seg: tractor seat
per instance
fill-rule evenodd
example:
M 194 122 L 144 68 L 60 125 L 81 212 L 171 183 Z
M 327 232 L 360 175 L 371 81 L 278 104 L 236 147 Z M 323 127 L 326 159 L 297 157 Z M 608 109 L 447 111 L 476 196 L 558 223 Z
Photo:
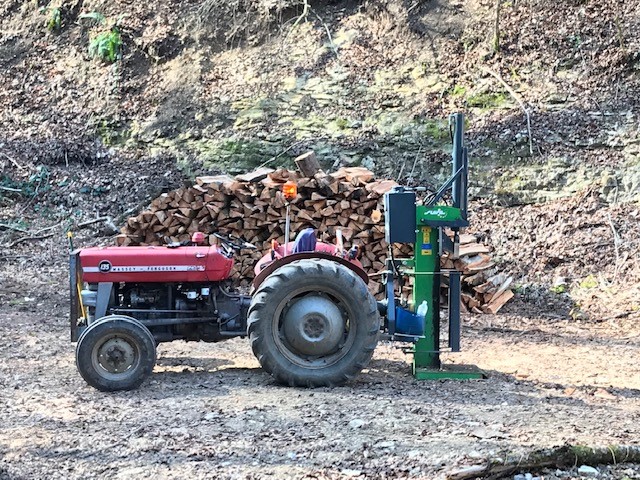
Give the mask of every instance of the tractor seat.
M 299 233 L 296 238 L 293 253 L 311 252 L 315 251 L 317 242 L 316 235 L 313 228 L 306 228 Z

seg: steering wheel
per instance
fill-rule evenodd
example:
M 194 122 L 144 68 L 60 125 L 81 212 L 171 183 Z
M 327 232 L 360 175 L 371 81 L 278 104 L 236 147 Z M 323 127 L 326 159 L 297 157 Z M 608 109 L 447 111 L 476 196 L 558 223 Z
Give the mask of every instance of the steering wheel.
M 254 250 L 258 248 L 256 246 L 230 234 L 227 236 L 217 233 L 212 234 L 220 240 L 224 248 L 230 251 L 239 251 L 243 249 L 247 249 Z

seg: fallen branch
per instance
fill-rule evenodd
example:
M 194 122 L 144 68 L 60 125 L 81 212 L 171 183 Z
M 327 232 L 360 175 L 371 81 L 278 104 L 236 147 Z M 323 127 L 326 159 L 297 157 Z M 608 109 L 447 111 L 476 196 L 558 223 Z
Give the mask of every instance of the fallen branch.
M 262 168 L 279 158 L 288 152 L 295 147 L 305 142 L 302 140 L 296 142 L 292 144 L 284 150 L 266 161 L 259 165 L 257 168 L 258 169 Z
M 4 224 L 0 224 L 0 229 L 10 230 L 26 234 L 29 234 L 29 231 L 22 229 L 18 227 L 14 227 L 9 225 Z
M 612 231 L 614 244 L 615 260 L 615 265 L 613 279 L 613 283 L 615 283 L 617 279 L 618 273 L 621 266 L 620 263 L 620 251 L 621 239 L 613 223 L 611 215 L 609 213 L 608 218 L 608 222 L 610 227 Z
M 289 35 L 293 32 L 300 22 L 307 19 L 309 11 L 310 11 L 310 5 L 308 0 L 304 0 L 303 11 L 301 15 L 297 18 L 292 26 L 285 39 L 285 41 L 288 39 Z
M 31 240 L 36 240 L 40 239 L 47 238 L 54 235 L 53 231 L 51 234 L 42 235 L 42 234 L 58 226 L 58 224 L 47 227 L 38 230 L 34 232 L 4 224 L 0 224 L 0 229 L 5 229 L 14 231 L 27 235 L 17 240 L 6 246 L 10 248 L 24 241 Z
M 446 476 L 447 480 L 468 480 L 480 478 L 486 478 L 497 479 L 509 477 L 519 472 L 529 472 L 538 471 L 544 468 L 571 468 L 577 465 L 614 465 L 618 463 L 640 463 L 640 446 L 614 446 L 603 448 L 596 448 L 566 445 L 561 447 L 536 451 L 524 456 L 507 455 L 504 459 L 491 459 L 483 466 L 473 466 L 451 472 Z
M 7 260 L 12 260 L 32 257 L 29 255 L 8 255 L 0 254 L 0 261 Z
M 323 20 L 315 11 L 311 10 L 312 12 L 317 18 L 323 26 L 327 35 L 329 42 L 330 47 L 333 51 L 336 57 L 336 59 L 339 64 L 339 56 L 338 51 L 333 41 L 332 36 L 329 29 L 327 25 Z
M 2 152 L 0 152 L 0 156 L 1 155 L 10 161 L 14 166 L 20 170 L 24 170 L 26 168 L 22 166 L 17 162 L 17 161 L 8 155 Z
M 111 219 L 110 218 L 105 216 L 106 217 L 101 217 L 91 220 L 86 221 L 78 224 L 78 228 L 83 228 L 96 223 L 111 221 Z
M 31 240 L 40 240 L 48 238 L 54 235 L 55 231 L 44 235 L 40 235 L 30 236 L 20 238 L 8 245 L 9 249 L 23 242 Z
M 0 189 L 3 190 L 13 192 L 22 193 L 22 190 L 20 189 L 12 188 L 10 187 L 0 186 Z
M 498 73 L 483 65 L 482 70 L 489 74 L 498 80 L 504 87 L 507 91 L 516 101 L 520 106 L 526 116 L 528 133 L 529 141 L 529 147 L 530 155 L 533 156 L 533 144 L 531 127 L 530 118 L 530 114 L 523 101 L 519 95 L 513 90 Z
M 419 159 L 422 152 L 422 145 L 420 145 L 419 148 L 418 152 L 415 157 L 414 160 L 411 171 L 408 177 L 411 180 L 409 181 L 413 181 L 413 177 L 415 169 L 418 159 Z

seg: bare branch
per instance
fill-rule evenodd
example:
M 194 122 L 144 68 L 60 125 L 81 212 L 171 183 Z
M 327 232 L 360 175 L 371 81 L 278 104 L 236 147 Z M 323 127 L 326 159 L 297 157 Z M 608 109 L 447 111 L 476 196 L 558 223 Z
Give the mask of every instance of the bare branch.
M 51 237 L 56 233 L 52 232 L 44 235 L 39 235 L 23 237 L 15 241 L 8 245 L 9 249 L 25 241 L 32 240 L 39 240 Z
M 0 224 L 0 229 L 10 230 L 26 234 L 28 234 L 30 233 L 26 230 L 22 229 L 18 227 L 14 227 L 10 225 L 2 224 Z
M 516 101 L 518 103 L 525 114 L 527 122 L 528 135 L 529 139 L 529 147 L 530 155 L 533 156 L 533 144 L 531 127 L 530 118 L 530 114 L 523 101 L 519 95 L 515 91 L 512 87 L 508 85 L 504 79 L 496 72 L 483 65 L 482 70 L 489 74 L 498 80 L 504 87 L 508 92 Z
M 97 223 L 111 221 L 111 219 L 110 218 L 105 216 L 106 217 L 101 217 L 91 220 L 86 221 L 78 224 L 78 228 L 83 228 L 90 225 Z
M 2 152 L 0 152 L 0 156 L 1 155 L 9 160 L 14 166 L 20 170 L 25 170 L 25 167 L 21 166 L 17 161 L 8 155 Z

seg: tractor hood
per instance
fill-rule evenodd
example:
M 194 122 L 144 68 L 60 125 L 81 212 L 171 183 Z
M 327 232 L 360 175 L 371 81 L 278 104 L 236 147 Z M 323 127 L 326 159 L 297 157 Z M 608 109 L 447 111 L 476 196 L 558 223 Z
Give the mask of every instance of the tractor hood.
M 225 256 L 214 246 L 183 246 L 175 248 L 171 248 L 164 246 L 141 246 L 137 247 L 98 247 L 85 249 L 80 252 L 80 262 L 83 280 L 88 283 L 111 282 L 138 282 L 142 283 L 165 282 L 205 282 L 220 281 L 227 278 L 233 266 L 233 260 Z

